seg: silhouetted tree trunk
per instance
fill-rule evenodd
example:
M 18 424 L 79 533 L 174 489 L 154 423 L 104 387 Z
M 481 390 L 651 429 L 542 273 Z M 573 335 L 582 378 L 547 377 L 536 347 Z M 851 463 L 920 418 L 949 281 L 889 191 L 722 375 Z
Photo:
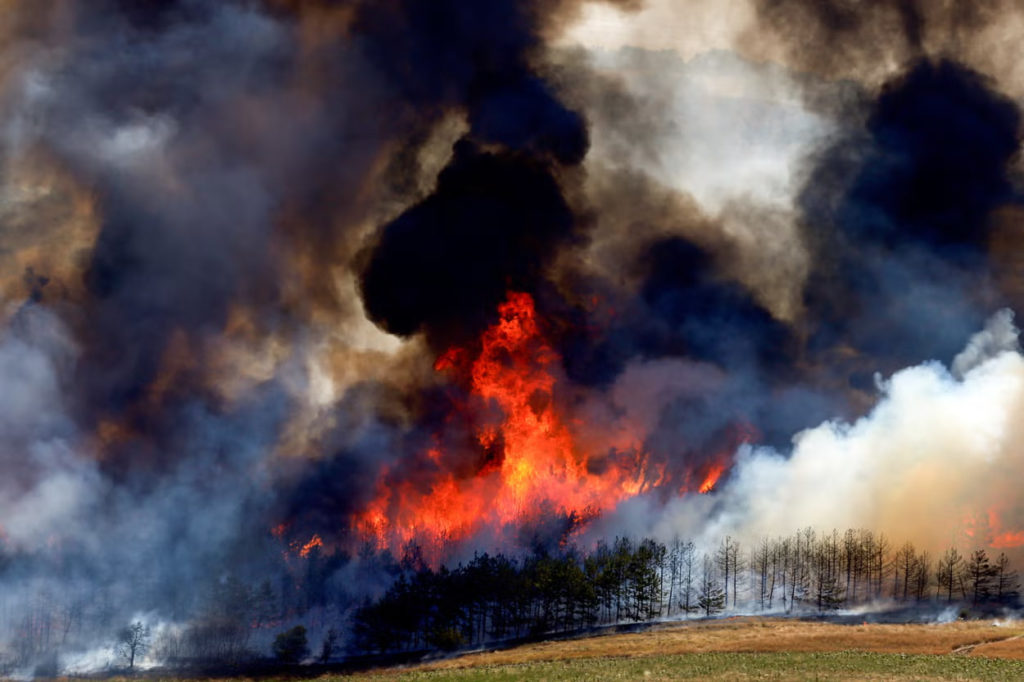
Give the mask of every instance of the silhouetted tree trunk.
M 973 606 L 985 602 L 991 597 L 991 590 L 995 572 L 984 549 L 980 549 L 973 552 L 968 560 L 965 570 L 965 575 Z
M 963 569 L 963 558 L 955 547 L 948 548 L 938 562 L 936 572 L 937 596 L 941 597 L 944 593 L 947 602 L 953 602 L 953 592 L 958 590 L 960 583 L 958 579 Z

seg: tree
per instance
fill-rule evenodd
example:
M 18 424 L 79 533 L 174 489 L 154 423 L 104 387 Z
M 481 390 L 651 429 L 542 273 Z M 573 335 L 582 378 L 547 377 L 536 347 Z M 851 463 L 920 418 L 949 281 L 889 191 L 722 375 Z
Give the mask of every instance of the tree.
M 715 562 L 711 557 L 704 555 L 702 571 L 699 584 L 697 604 L 707 617 L 722 610 L 725 606 L 726 596 L 725 592 L 719 584 Z
M 677 596 L 679 606 L 683 610 L 687 617 L 695 610 L 695 606 L 693 602 L 694 592 L 694 582 L 696 575 L 696 547 L 692 541 L 688 541 L 682 548 L 681 563 L 680 590 L 678 598 Z
M 1015 604 L 1019 598 L 1019 590 L 1020 586 L 1018 573 L 1010 567 L 1010 562 L 1005 553 L 1000 553 L 993 567 L 995 592 L 994 596 L 998 603 Z
M 831 536 L 825 535 L 817 542 L 808 543 L 808 548 L 811 565 L 811 578 L 812 595 L 819 611 L 837 608 L 842 600 L 840 593 L 839 577 L 840 573 L 839 544 L 838 532 L 834 531 Z
M 907 601 L 912 593 L 912 578 L 917 559 L 916 549 L 911 542 L 907 541 L 896 553 L 893 564 L 893 598 L 902 601 Z
M 750 567 L 757 585 L 759 606 L 760 610 L 765 610 L 768 602 L 770 589 L 769 584 L 769 576 L 771 572 L 771 560 L 773 553 L 773 546 L 768 538 L 764 537 L 757 549 L 752 552 L 750 563 Z
M 715 556 L 715 560 L 724 578 L 724 583 L 726 602 L 728 601 L 730 582 L 732 586 L 732 604 L 735 609 L 737 602 L 737 581 L 740 570 L 740 544 L 730 536 L 725 536 Z
M 995 576 L 995 571 L 985 550 L 979 549 L 972 553 L 965 567 L 965 575 L 973 606 L 990 599 L 992 583 Z
M 815 531 L 809 527 L 794 534 L 789 544 L 788 573 L 786 580 L 788 584 L 789 596 L 787 612 L 791 612 L 795 608 L 797 603 L 802 601 L 808 596 L 810 589 L 810 561 L 813 549 L 817 541 Z
M 950 547 L 939 560 L 936 570 L 936 580 L 938 593 L 940 597 L 944 594 L 947 602 L 952 602 L 954 593 L 960 584 L 959 578 L 963 570 L 963 558 L 957 550 L 958 549 Z
M 330 627 L 327 632 L 322 643 L 319 659 L 321 663 L 327 663 L 336 649 L 339 636 L 338 632 L 334 627 Z
M 116 651 L 127 663 L 129 670 L 133 670 L 136 659 L 144 654 L 149 647 L 151 634 L 149 626 L 137 621 L 122 628 L 117 635 Z
M 931 563 L 930 558 L 927 552 L 922 551 L 917 558 L 912 577 L 914 595 L 916 600 L 923 601 L 926 597 L 928 591 L 930 578 L 930 569 Z
M 302 624 L 276 635 L 272 648 L 275 656 L 279 661 L 286 663 L 297 663 L 309 654 L 306 628 Z
M 252 594 L 253 624 L 253 629 L 260 629 L 277 615 L 279 608 L 279 602 L 276 596 L 269 580 L 264 580 Z

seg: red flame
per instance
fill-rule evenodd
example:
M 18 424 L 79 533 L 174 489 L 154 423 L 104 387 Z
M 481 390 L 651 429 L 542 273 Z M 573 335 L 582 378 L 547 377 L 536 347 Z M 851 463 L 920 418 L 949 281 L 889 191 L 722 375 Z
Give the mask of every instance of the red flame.
M 314 534 L 314 536 L 303 546 L 299 552 L 299 556 L 307 559 L 314 548 L 323 548 L 323 542 L 318 534 Z
M 970 511 L 966 512 L 961 523 L 963 535 L 972 542 L 985 544 L 995 549 L 1008 549 L 1024 547 L 1024 530 L 1008 528 L 1002 519 L 1003 514 L 1006 510 L 999 505 L 995 505 L 980 513 Z
M 721 464 L 717 464 L 712 466 L 710 470 L 699 487 L 698 492 L 702 494 L 706 494 L 712 491 L 725 470 L 725 466 Z
M 484 527 L 498 527 L 536 517 L 546 510 L 585 519 L 612 508 L 622 500 L 662 484 L 665 474 L 664 463 L 653 462 L 640 445 L 642 438 L 632 438 L 628 451 L 614 450 L 612 456 L 594 460 L 576 444 L 557 391 L 561 359 L 543 335 L 531 295 L 513 292 L 499 308 L 499 320 L 482 334 L 478 355 L 465 348 L 451 348 L 436 361 L 435 369 L 465 382 L 472 397 L 464 408 L 486 414 L 499 407 L 500 417 L 475 428 L 474 437 L 483 451 L 494 454 L 472 471 L 455 473 L 443 467 L 444 455 L 438 447 L 423 452 L 422 463 L 438 471 L 430 484 L 402 480 L 397 472 L 385 472 L 379 477 L 374 497 L 354 519 L 353 528 L 360 537 L 373 540 L 380 548 L 398 549 L 415 540 L 434 560 L 446 542 L 464 537 Z M 700 492 L 709 492 L 727 467 L 723 461 L 705 476 Z
M 1007 529 L 1001 520 L 999 511 L 995 506 L 988 510 L 989 527 L 992 535 L 991 547 L 999 549 L 1008 549 L 1024 546 L 1024 531 Z

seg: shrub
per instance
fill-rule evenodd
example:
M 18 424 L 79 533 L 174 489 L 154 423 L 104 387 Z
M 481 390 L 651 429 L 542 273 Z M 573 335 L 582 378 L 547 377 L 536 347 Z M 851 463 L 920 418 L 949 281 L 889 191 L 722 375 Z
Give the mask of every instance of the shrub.
M 306 630 L 304 626 L 299 625 L 277 635 L 273 644 L 273 653 L 279 661 L 287 663 L 296 663 L 308 656 L 309 652 Z
M 429 643 L 436 648 L 446 651 L 452 651 L 465 645 L 465 639 L 462 634 L 457 628 L 451 627 L 445 628 L 438 628 L 431 632 L 429 639 Z

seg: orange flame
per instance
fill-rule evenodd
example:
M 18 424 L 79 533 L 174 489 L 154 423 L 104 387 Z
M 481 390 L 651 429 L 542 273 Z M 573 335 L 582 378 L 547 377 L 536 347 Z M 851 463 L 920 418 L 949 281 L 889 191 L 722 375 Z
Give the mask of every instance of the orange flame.
M 314 534 L 314 536 L 303 546 L 299 552 L 299 556 L 307 559 L 314 548 L 323 548 L 323 542 L 321 538 L 318 534 Z
M 721 464 L 715 464 L 710 470 L 699 487 L 698 492 L 702 494 L 707 494 L 712 491 L 725 470 L 725 466 Z
M 1024 546 L 1024 531 L 1005 529 L 1000 517 L 999 510 L 994 507 L 988 510 L 989 528 L 992 534 L 991 547 L 999 549 L 1008 549 Z
M 1006 510 L 995 505 L 980 513 L 973 511 L 967 511 L 964 515 L 961 525 L 963 536 L 975 544 L 981 543 L 995 549 L 1008 549 L 1024 547 L 1024 531 L 1006 527 L 1002 519 L 1002 512 Z
M 378 479 L 374 497 L 353 520 L 353 529 L 360 537 L 374 541 L 379 548 L 402 549 L 410 540 L 419 543 L 430 560 L 435 560 L 447 542 L 467 536 L 484 527 L 497 528 L 553 512 L 584 520 L 612 508 L 622 500 L 663 484 L 665 463 L 652 462 L 636 437 L 627 451 L 616 450 L 598 462 L 576 445 L 559 399 L 558 384 L 560 357 L 543 336 L 531 295 L 512 292 L 500 307 L 498 321 L 482 334 L 478 355 L 464 348 L 451 348 L 437 359 L 434 369 L 465 380 L 472 396 L 466 408 L 482 415 L 500 412 L 500 417 L 475 428 L 474 438 L 488 457 L 471 471 L 452 472 L 444 467 L 444 454 L 440 448 L 428 448 L 421 456 L 421 464 L 435 473 L 430 484 L 399 479 L 398 472 L 384 472 Z M 726 468 L 721 463 L 700 488 L 710 490 Z

